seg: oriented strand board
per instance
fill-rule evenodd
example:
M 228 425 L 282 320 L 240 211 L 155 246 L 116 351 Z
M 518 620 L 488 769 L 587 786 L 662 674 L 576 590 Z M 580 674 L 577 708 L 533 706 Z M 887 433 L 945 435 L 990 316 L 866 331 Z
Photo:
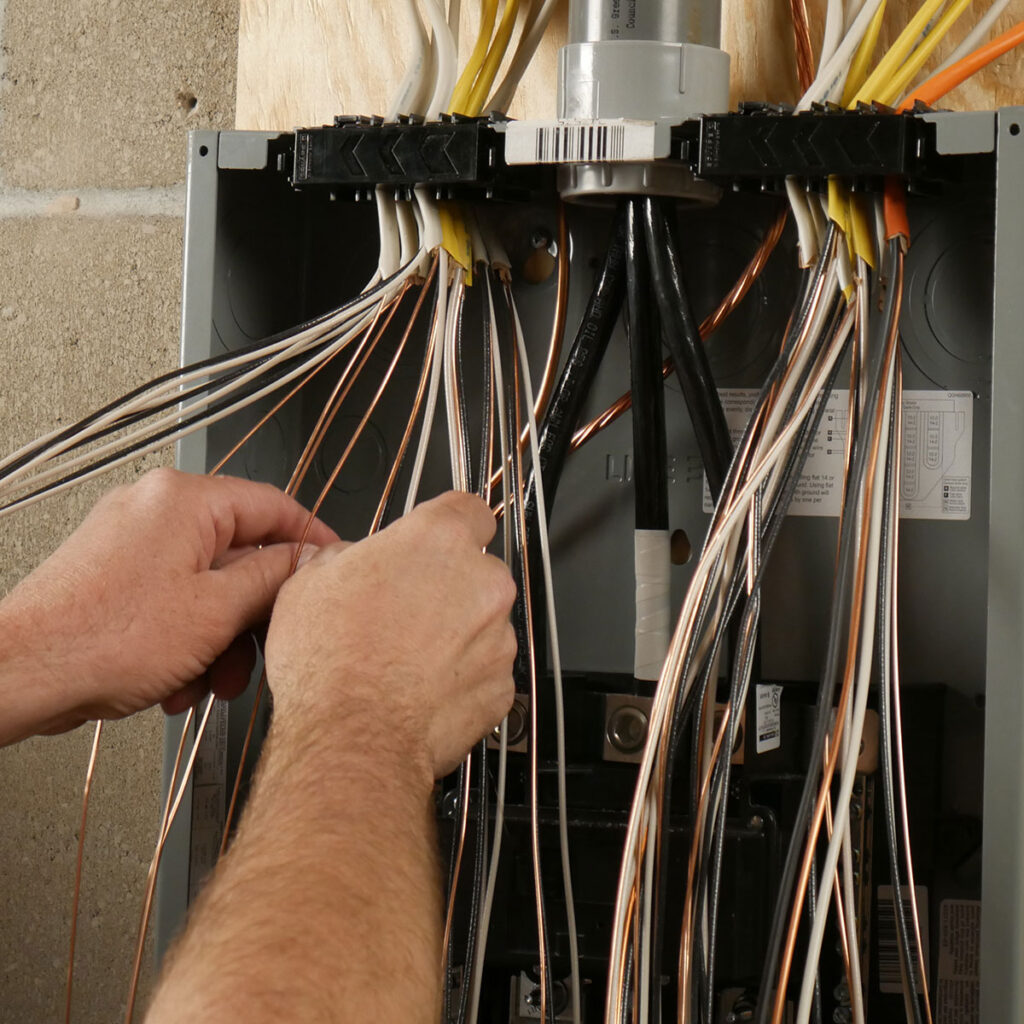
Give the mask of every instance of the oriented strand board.
M 237 124 L 238 128 L 279 129 L 328 122 L 338 113 L 382 113 L 402 78 L 412 37 L 405 0 L 241 0 L 238 79 Z M 732 103 L 742 100 L 793 101 L 797 95 L 788 0 L 723 0 L 722 44 L 732 55 Z M 551 117 L 555 107 L 557 49 L 565 40 L 567 0 L 563 0 L 510 113 L 517 117 Z M 1024 102 L 1024 57 L 1010 53 L 947 98 L 949 108 L 982 109 Z M 917 5 L 911 0 L 890 0 L 882 46 L 895 37 Z M 478 22 L 479 3 L 464 0 L 460 40 L 463 59 L 471 48 Z M 944 58 L 969 29 L 985 6 L 977 0 L 937 52 L 936 62 Z M 810 0 L 812 34 L 816 47 L 820 41 L 825 0 Z M 1018 0 L 997 27 L 1000 32 L 1022 16 Z

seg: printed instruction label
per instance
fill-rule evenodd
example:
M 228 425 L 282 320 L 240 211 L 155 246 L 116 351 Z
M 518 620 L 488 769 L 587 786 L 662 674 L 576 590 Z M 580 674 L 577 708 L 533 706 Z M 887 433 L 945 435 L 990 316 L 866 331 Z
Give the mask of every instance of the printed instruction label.
M 756 753 L 760 754 L 778 749 L 781 745 L 781 698 L 783 686 L 759 683 L 756 687 Z
M 980 938 L 981 902 L 972 900 L 944 900 L 940 905 L 940 940 L 936 994 L 935 1024 L 980 1024 Z
M 971 511 L 972 435 L 973 394 L 967 391 L 908 390 L 904 392 L 900 515 L 905 519 L 969 521 Z M 838 516 L 840 508 L 847 435 L 849 391 L 832 390 L 788 514 L 803 516 Z M 723 389 L 719 392 L 734 441 L 739 440 L 755 405 L 758 391 L 753 389 Z M 704 510 L 714 511 L 705 482 Z

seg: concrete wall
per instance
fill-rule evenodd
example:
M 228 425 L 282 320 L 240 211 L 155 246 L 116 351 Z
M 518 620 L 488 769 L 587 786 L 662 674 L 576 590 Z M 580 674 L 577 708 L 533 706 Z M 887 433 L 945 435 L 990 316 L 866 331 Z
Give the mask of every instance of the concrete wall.
M 0 450 L 4 453 L 56 424 L 68 422 L 176 363 L 186 134 L 189 128 L 232 127 L 239 0 L 0 0 Z M 0 1021 L 22 1024 L 62 1019 L 69 924 L 82 781 L 92 733 L 91 727 L 63 737 L 37 739 L 0 753 Z M 81 1024 L 121 1019 L 145 876 L 157 828 L 161 713 L 156 711 L 107 727 L 101 748 L 87 835 L 73 1019 Z M 0 593 L 6 591 L 60 543 L 107 484 L 86 487 L 4 520 L 0 529 Z

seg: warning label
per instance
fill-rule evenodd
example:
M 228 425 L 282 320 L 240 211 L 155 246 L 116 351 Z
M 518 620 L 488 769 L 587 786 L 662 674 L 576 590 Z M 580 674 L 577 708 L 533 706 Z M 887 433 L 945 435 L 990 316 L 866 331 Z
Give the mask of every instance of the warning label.
M 935 1024 L 978 1024 L 980 1017 L 979 1002 L 980 984 L 980 933 L 981 901 L 963 900 L 944 900 L 940 906 L 940 940 L 936 994 Z
M 912 519 L 969 520 L 971 509 L 972 436 L 973 395 L 969 392 L 910 390 L 904 392 L 900 504 L 900 517 Z M 838 516 L 841 502 L 847 437 L 849 391 L 836 390 L 831 393 L 789 512 L 801 516 Z M 738 441 L 753 410 L 758 392 L 752 389 L 724 389 L 719 393 L 734 440 Z M 714 509 L 705 483 L 704 508 L 709 512 Z

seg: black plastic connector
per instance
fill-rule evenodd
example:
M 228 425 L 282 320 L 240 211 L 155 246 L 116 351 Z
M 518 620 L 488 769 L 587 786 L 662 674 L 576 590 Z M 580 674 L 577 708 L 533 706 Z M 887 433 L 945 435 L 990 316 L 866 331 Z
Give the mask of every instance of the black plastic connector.
M 292 183 L 297 188 L 328 186 L 338 197 L 363 198 L 379 185 L 395 190 L 396 194 L 407 194 L 414 186 L 425 186 L 440 199 L 527 199 L 553 185 L 550 170 L 538 167 L 509 167 L 504 160 L 504 136 L 495 120 L 444 115 L 440 121 L 428 122 L 408 118 L 386 123 L 380 118 L 337 117 L 334 125 L 295 131 Z
M 820 108 L 796 114 L 781 106 L 746 106 L 737 114 L 706 116 L 677 128 L 678 156 L 690 164 L 696 176 L 714 181 L 775 183 L 789 175 L 812 182 L 834 174 L 848 181 L 875 181 L 893 175 L 903 178 L 931 177 L 928 159 L 933 126 L 910 114 L 901 115 L 876 108 L 846 111 L 835 108 Z

